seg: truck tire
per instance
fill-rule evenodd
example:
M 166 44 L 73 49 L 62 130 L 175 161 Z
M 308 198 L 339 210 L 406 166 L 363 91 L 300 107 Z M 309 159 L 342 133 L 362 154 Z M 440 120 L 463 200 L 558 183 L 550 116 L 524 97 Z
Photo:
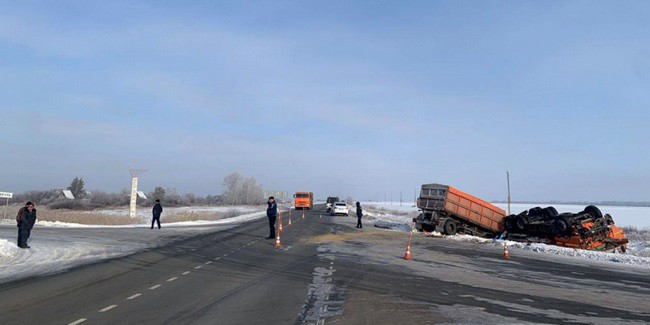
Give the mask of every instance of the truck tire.
M 558 211 L 553 207 L 551 206 L 544 208 L 544 212 L 545 212 L 548 219 L 549 220 L 557 216 L 558 215 Z
M 516 215 L 509 215 L 511 216 L 507 216 L 504 221 L 504 227 L 507 232 L 511 233 L 515 231 L 516 229 L 515 223 L 516 221 Z
M 601 218 L 603 217 L 602 213 L 599 208 L 595 207 L 597 206 L 589 205 L 584 210 L 584 212 L 589 214 L 595 219 Z
M 455 221 L 449 220 L 447 220 L 444 226 L 444 229 L 445 235 L 454 235 L 457 233 L 458 229 L 458 225 Z
M 555 232 L 555 236 L 559 236 L 561 237 L 569 234 L 571 230 L 571 222 L 563 215 L 559 215 L 559 216 L 555 218 L 554 224 Z
M 525 232 L 529 223 L 528 217 L 524 215 L 519 215 L 516 219 L 515 225 L 517 230 L 522 233 L 526 233 Z

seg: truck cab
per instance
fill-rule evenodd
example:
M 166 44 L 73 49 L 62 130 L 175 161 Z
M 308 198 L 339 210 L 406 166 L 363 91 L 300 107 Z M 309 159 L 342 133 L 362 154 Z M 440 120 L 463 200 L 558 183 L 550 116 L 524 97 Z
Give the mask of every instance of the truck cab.
M 296 192 L 294 195 L 294 205 L 296 209 L 313 209 L 313 193 L 311 192 Z

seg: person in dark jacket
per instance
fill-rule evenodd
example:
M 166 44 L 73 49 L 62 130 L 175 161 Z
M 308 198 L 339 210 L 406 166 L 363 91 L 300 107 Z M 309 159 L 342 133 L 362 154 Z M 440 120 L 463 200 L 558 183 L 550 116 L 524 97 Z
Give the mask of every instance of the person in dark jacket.
M 160 217 L 163 211 L 163 209 L 160 203 L 160 199 L 157 199 L 155 204 L 153 207 L 152 212 L 153 216 L 150 230 L 154 228 L 154 223 L 157 222 L 158 228 L 159 229 L 161 229 L 160 221 Z
M 271 196 L 268 200 L 267 215 L 269 223 L 270 233 L 269 237 L 267 237 L 267 239 L 271 239 L 275 238 L 275 226 L 277 215 L 277 204 L 273 196 Z
M 37 219 L 36 210 L 32 202 L 27 202 L 25 206 L 19 210 L 18 214 L 16 218 L 18 230 L 18 234 L 17 243 L 18 247 L 23 248 L 31 248 L 26 244 L 31 234 L 31 231 Z
M 361 220 L 363 215 L 362 210 L 360 203 L 361 202 L 356 202 L 356 212 L 358 220 L 356 228 L 362 228 L 362 225 Z

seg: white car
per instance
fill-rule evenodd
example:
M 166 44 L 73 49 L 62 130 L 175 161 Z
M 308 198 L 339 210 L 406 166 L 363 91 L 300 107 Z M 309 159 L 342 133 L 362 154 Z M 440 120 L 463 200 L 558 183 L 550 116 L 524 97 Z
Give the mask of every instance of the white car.
M 337 202 L 333 204 L 333 207 L 331 213 L 332 216 L 339 215 L 346 215 L 346 217 L 349 213 L 349 209 L 346 203 L 344 202 Z

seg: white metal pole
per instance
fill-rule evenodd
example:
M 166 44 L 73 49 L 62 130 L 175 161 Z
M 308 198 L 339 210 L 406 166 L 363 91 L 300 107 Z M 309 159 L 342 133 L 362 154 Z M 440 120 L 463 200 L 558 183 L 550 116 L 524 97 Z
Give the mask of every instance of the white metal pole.
M 512 214 L 511 213 L 511 203 L 510 186 L 510 181 L 509 172 L 507 172 L 507 183 L 508 195 L 507 199 L 508 203 L 508 215 Z
M 138 178 L 133 176 L 132 181 L 132 186 L 130 204 L 130 216 L 131 218 L 135 218 L 136 214 L 137 192 Z
M 3 219 L 6 219 L 8 207 L 9 198 L 6 198 L 6 204 L 4 214 Z

